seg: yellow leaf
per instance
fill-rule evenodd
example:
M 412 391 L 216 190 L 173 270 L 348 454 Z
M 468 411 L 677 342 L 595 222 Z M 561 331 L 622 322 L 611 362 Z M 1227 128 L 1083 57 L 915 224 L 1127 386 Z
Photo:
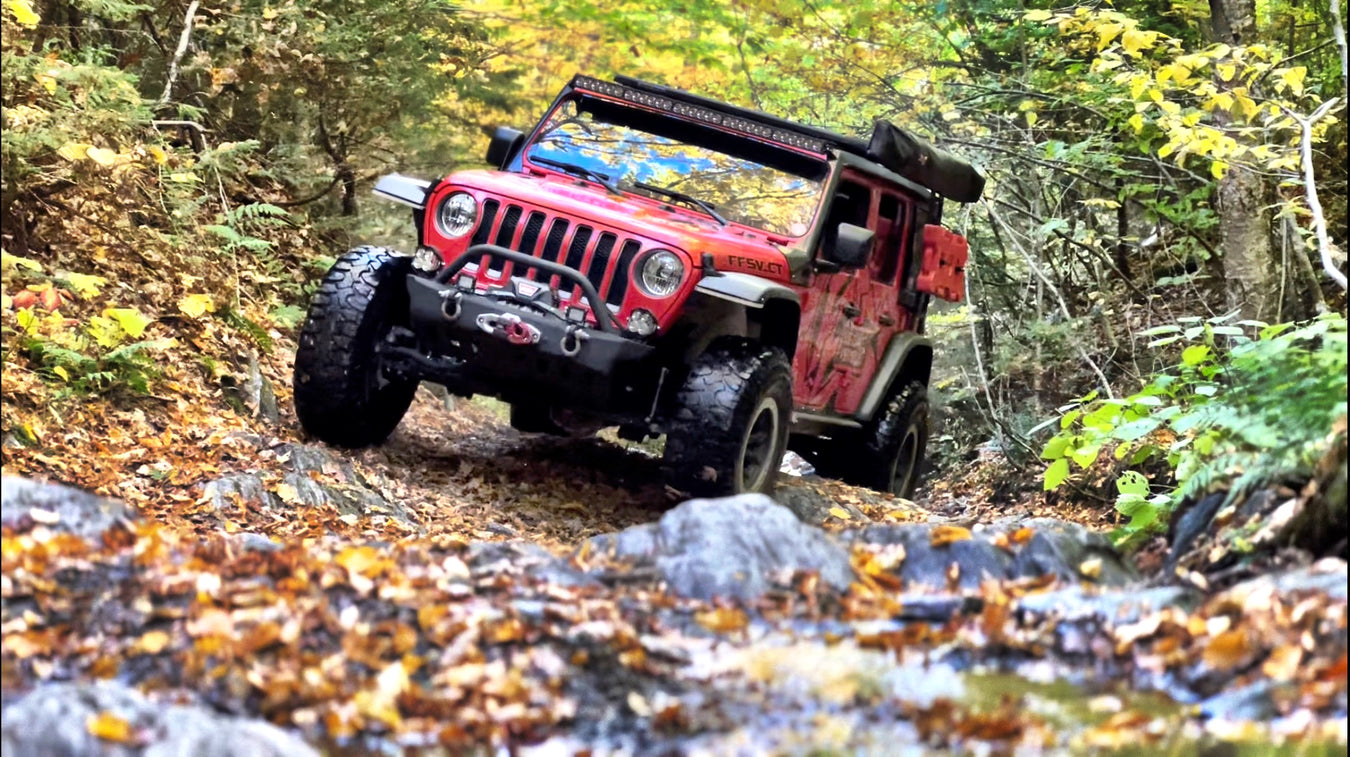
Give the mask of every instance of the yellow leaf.
M 850 512 L 838 506 L 835 506 L 828 509 L 829 514 L 842 520 L 847 520 L 851 518 Z
M 1147 77 L 1143 76 L 1136 76 L 1131 79 L 1130 87 L 1130 91 L 1132 99 L 1138 100 L 1148 87 L 1149 81 Z
M 107 308 L 102 315 L 113 319 L 127 335 L 133 338 L 139 338 L 151 322 L 135 308 Z
M 198 318 L 207 312 L 214 312 L 214 304 L 209 294 L 188 294 L 180 300 L 178 304 L 180 311 L 192 318 Z
M 96 716 L 90 714 L 86 719 L 86 729 L 90 734 L 107 741 L 125 744 L 131 742 L 132 736 L 131 726 L 126 720 L 110 712 L 103 712 Z
M 31 28 L 36 26 L 40 20 L 40 16 L 35 13 L 30 0 L 10 0 L 9 6 L 19 24 Z
M 1222 179 L 1226 173 L 1229 166 L 1226 162 L 1219 160 L 1215 160 L 1211 165 L 1211 175 L 1217 180 Z
M 41 272 L 42 268 L 41 264 L 33 260 L 12 254 L 7 251 L 0 250 L 0 270 L 17 270 L 21 268 L 36 272 Z
M 1297 95 L 1301 95 L 1303 91 L 1303 83 L 1307 73 L 1307 69 L 1301 66 L 1280 71 L 1280 79 Z
M 718 607 L 712 610 L 695 613 L 695 620 L 704 627 L 715 632 L 723 633 L 742 630 L 748 625 L 749 620 L 745 612 L 737 608 Z
M 1141 114 L 1137 113 L 1128 119 L 1127 124 L 1132 127 L 1136 134 L 1141 133 L 1144 126 L 1144 121 Z
M 1121 39 L 1121 45 L 1127 54 L 1137 55 L 1141 49 L 1153 47 L 1159 33 L 1151 31 L 1141 31 L 1133 28 L 1125 31 Z
M 93 316 L 85 330 L 101 347 L 110 348 L 117 346 L 122 340 L 122 329 L 112 320 L 103 316 Z
M 154 630 L 145 633 L 137 640 L 136 645 L 137 650 L 146 654 L 157 654 L 167 647 L 170 641 L 170 637 L 168 633 L 162 630 Z
M 1028 128 L 1035 125 L 1038 119 L 1036 112 L 1031 110 L 1029 110 L 1024 113 Z
M 1231 80 L 1235 77 L 1237 69 L 1236 65 L 1232 64 L 1219 64 L 1216 68 L 1221 80 L 1226 82 Z
M 69 273 L 63 277 L 79 294 L 85 297 L 90 297 L 97 296 L 100 290 L 99 287 L 107 283 L 106 279 L 100 276 L 74 273 Z
M 35 333 L 38 322 L 38 320 L 31 307 L 17 311 L 16 316 L 16 320 L 21 330 L 30 334 Z
M 1100 52 L 1110 45 L 1123 30 L 1124 26 L 1114 23 L 1105 23 L 1097 26 L 1096 30 L 1098 39 L 1097 46 L 1097 51 Z
M 70 161 L 76 161 L 85 158 L 88 150 L 93 146 L 87 144 L 71 142 L 64 145 L 56 153 L 61 157 Z
M 70 376 L 64 367 L 58 365 L 52 368 L 52 372 L 58 376 L 64 381 L 70 382 Z
M 113 165 L 117 157 L 117 153 L 108 149 L 96 147 L 89 147 L 86 152 L 86 156 L 98 164 L 105 167 Z
M 274 9 L 270 7 L 265 7 L 262 12 L 262 17 L 266 20 L 270 20 L 274 19 L 278 16 L 278 12 Z
M 1160 104 L 1164 102 L 1165 98 L 1164 94 L 1159 89 L 1150 89 L 1147 93 L 1148 97 L 1155 102 Z
M 1029 11 L 1024 14 L 1024 19 L 1031 22 L 1042 22 L 1050 20 L 1052 16 L 1051 11 L 1038 9 Z
M 199 181 L 198 177 L 191 173 L 187 172 L 170 173 L 167 177 L 168 180 L 175 183 L 192 183 Z
M 147 147 L 147 150 L 156 165 L 164 165 L 167 161 L 167 153 L 159 147 L 153 146 Z
M 42 74 L 35 74 L 34 76 L 35 80 L 39 82 L 49 94 L 55 94 L 57 87 L 57 83 L 56 79 L 50 76 Z
M 1090 579 L 1095 579 L 1100 576 L 1102 568 L 1102 562 L 1101 558 L 1091 558 L 1080 563 L 1078 567 L 1079 573 L 1083 576 Z

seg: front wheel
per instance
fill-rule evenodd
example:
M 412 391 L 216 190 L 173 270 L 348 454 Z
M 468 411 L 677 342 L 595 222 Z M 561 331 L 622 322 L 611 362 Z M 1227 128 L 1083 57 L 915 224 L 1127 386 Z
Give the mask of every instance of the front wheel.
M 387 438 L 402 419 L 412 401 L 418 382 L 384 374 L 377 349 L 394 325 L 406 323 L 409 307 L 405 281 L 410 269 L 410 260 L 381 247 L 358 247 L 341 256 L 325 276 L 315 296 L 300 334 L 294 369 L 294 403 L 300 423 L 307 432 L 330 445 L 353 448 L 377 444 Z
M 714 342 L 695 362 L 676 397 L 673 420 L 668 431 L 664 454 L 671 487 L 696 496 L 713 496 L 772 491 L 786 446 L 792 403 L 791 365 L 783 351 L 739 338 L 723 338 Z

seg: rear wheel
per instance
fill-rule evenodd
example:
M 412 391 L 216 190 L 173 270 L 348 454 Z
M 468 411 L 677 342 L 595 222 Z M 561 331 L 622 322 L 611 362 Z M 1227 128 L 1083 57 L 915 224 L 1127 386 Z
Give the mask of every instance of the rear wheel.
M 340 447 L 363 447 L 383 442 L 400 422 L 412 400 L 418 382 L 385 374 L 377 348 L 393 326 L 407 323 L 409 305 L 405 281 L 410 269 L 410 260 L 384 248 L 366 246 L 353 249 L 339 258 L 323 279 L 300 333 L 293 378 L 295 408 L 303 429 L 320 440 Z
M 920 480 L 929 433 L 930 408 L 924 383 L 913 381 L 905 384 L 893 392 L 873 420 L 859 432 L 827 441 L 823 440 L 805 446 L 809 451 L 807 457 L 822 475 L 905 498 L 911 498 Z
M 712 496 L 772 491 L 785 450 L 792 405 L 791 365 L 783 351 L 738 338 L 723 338 L 717 340 L 695 362 L 677 396 L 673 422 L 668 431 L 664 454 L 672 488 L 698 496 Z

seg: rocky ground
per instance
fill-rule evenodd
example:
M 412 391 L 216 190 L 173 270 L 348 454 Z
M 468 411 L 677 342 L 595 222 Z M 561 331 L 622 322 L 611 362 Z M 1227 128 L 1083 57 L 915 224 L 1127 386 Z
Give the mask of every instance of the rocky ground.
M 946 496 L 908 503 L 811 477 L 786 477 L 776 496 L 681 502 L 660 486 L 659 462 L 646 451 L 604 441 L 521 438 L 489 404 L 460 402 L 448 410 L 428 393 L 387 446 L 350 454 L 304 443 L 283 426 L 127 427 L 117 462 L 66 477 L 116 499 L 12 476 L 42 468 L 31 449 L 9 451 L 2 494 L 4 754 L 359 754 L 381 752 L 565 754 L 899 753 L 937 748 L 969 751 L 1126 749 L 1186 753 L 1221 744 L 1235 752 L 1345 753 L 1346 735 L 1346 565 L 1343 560 L 1273 559 L 1262 574 L 1171 571 L 1120 557 L 1094 526 Z

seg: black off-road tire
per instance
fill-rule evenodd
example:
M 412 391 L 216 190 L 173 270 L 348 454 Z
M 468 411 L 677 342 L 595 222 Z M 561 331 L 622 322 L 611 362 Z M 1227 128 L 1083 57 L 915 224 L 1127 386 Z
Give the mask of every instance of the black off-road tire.
M 724 337 L 717 340 L 694 363 L 676 397 L 673 418 L 667 433 L 664 456 L 671 488 L 697 496 L 719 496 L 751 492 L 772 492 L 785 450 L 793 403 L 791 367 L 784 351 L 740 338 Z
M 823 454 L 825 466 L 817 466 L 824 475 L 904 498 L 911 498 L 921 476 L 928 438 L 930 409 L 925 384 L 912 380 L 892 391 L 886 402 L 871 422 L 859 434 L 836 440 Z
M 410 268 L 410 260 L 382 247 L 356 247 L 339 258 L 323 279 L 315 295 L 300 334 L 293 375 L 294 403 L 299 420 L 305 431 L 324 442 L 341 447 L 355 448 L 379 444 L 391 434 L 411 404 L 418 382 L 384 375 L 376 348 L 392 326 L 407 323 L 409 306 L 405 280 Z

